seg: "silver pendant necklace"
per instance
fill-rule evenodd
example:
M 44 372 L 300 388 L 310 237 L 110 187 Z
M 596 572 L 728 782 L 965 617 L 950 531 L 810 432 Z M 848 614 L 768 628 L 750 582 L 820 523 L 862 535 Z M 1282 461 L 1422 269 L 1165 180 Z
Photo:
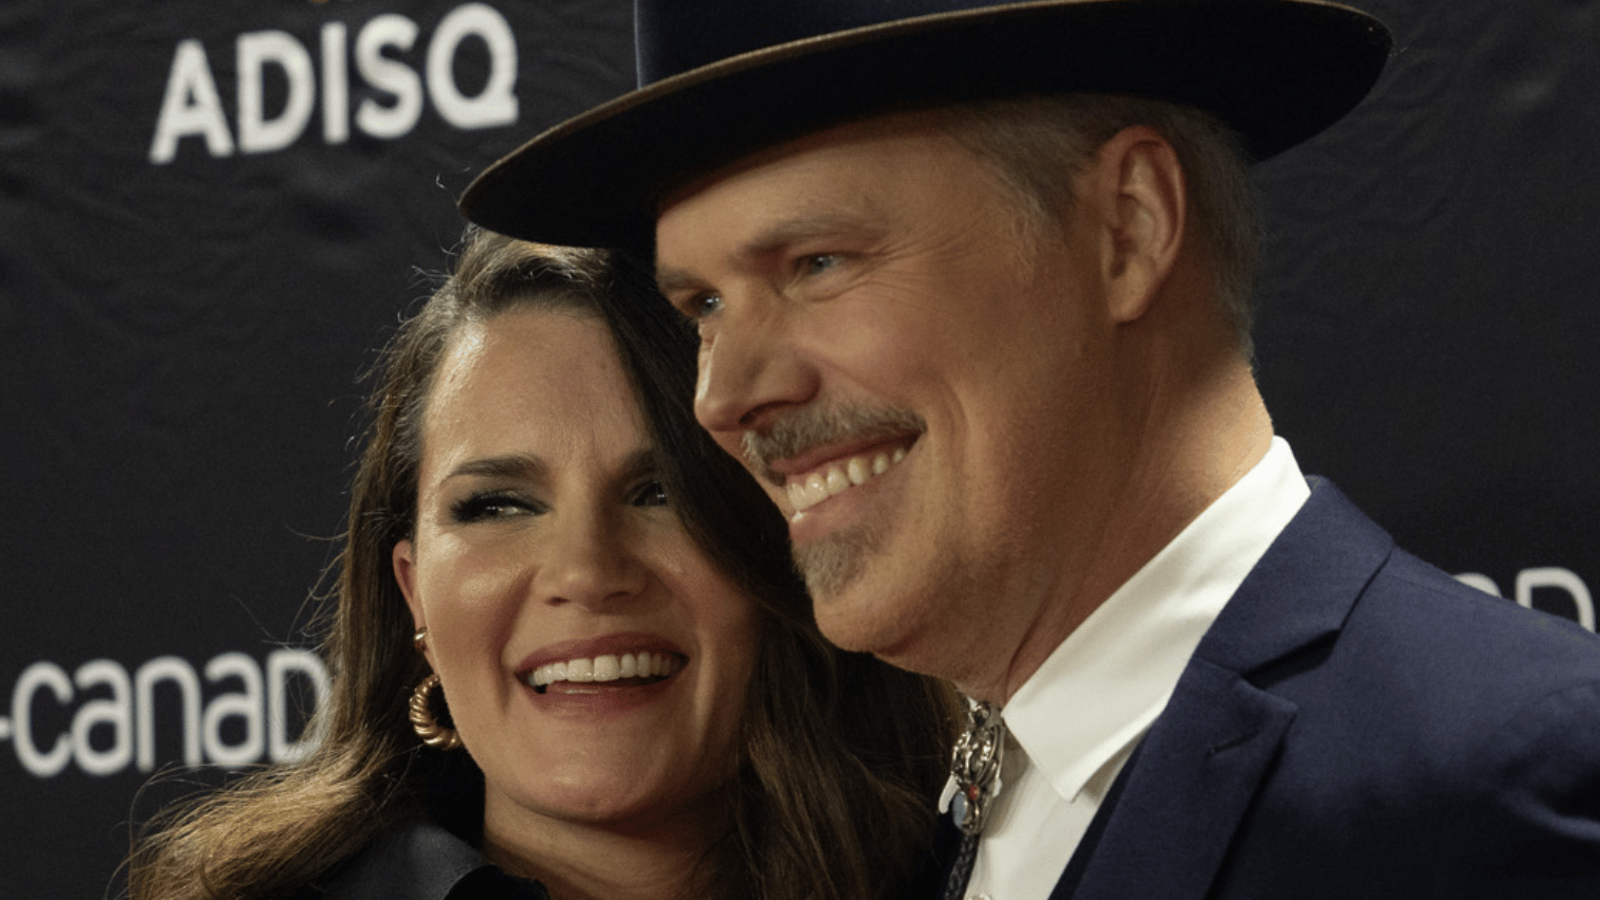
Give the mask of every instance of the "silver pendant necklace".
M 960 900 L 969 881 L 981 834 L 1000 788 L 999 775 L 1004 751 L 1005 727 L 999 710 L 988 701 L 969 701 L 963 731 L 955 746 L 952 762 L 952 776 L 956 783 L 956 791 L 950 802 L 950 814 L 963 836 L 943 894 L 943 900 Z

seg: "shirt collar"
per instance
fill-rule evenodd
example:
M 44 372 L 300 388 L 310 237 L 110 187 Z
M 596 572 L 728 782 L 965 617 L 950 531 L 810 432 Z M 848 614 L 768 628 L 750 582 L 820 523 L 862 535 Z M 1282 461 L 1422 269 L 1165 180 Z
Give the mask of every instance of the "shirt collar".
M 339 877 L 331 894 L 356 900 L 452 900 L 491 898 L 498 900 L 548 900 L 545 890 L 537 883 L 508 875 L 489 863 L 477 850 L 433 821 L 422 818 L 368 847 Z
M 1097 771 L 1141 735 L 1161 712 L 1196 646 L 1234 592 L 1310 494 L 1288 443 L 1276 436 L 1264 458 L 1130 578 L 1061 643 L 1007 703 L 1002 715 L 1013 737 L 1063 798 L 1073 800 Z

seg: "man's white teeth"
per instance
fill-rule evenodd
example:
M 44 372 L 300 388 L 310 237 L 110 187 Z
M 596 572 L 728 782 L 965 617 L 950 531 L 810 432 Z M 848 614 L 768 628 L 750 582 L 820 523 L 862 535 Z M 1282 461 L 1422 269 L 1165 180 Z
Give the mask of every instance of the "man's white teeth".
M 575 683 L 608 682 L 624 678 L 666 677 L 676 672 L 682 665 L 681 659 L 672 653 L 642 652 L 617 655 L 609 654 L 588 658 L 580 658 L 545 664 L 534 669 L 526 678 L 528 685 L 541 691 L 552 683 L 566 681 Z
M 813 472 L 802 481 L 792 482 L 787 487 L 788 498 L 795 512 L 799 512 L 861 484 L 882 473 L 905 458 L 906 450 L 902 447 L 889 451 L 881 451 L 869 457 L 865 455 L 852 457 L 842 464 L 830 464 L 827 469 Z

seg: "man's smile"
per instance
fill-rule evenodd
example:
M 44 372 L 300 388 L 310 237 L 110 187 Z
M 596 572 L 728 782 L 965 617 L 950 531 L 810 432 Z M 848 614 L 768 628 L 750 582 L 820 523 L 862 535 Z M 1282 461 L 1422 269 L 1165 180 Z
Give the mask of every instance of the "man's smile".
M 790 476 L 786 479 L 785 488 L 791 506 L 796 514 L 882 474 L 904 459 L 907 453 L 907 446 L 897 446 L 892 449 L 880 449 L 831 462 L 806 474 Z

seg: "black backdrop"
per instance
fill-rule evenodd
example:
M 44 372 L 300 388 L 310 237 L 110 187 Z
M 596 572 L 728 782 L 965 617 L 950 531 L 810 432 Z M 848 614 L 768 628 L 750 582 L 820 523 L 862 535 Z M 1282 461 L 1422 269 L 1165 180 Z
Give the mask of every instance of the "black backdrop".
M 477 169 L 533 132 L 625 88 L 633 77 L 627 0 L 276 0 L 180 0 L 156 5 L 90 0 L 9 0 L 0 11 L 0 491 L 0 635 L 0 853 L 7 897 L 93 897 L 111 891 L 131 823 L 190 785 L 217 783 L 224 769 L 293 754 L 321 671 L 300 649 L 316 603 L 309 601 L 339 533 L 361 390 L 355 379 L 400 313 L 421 298 L 461 229 L 451 201 Z M 1332 476 L 1411 550 L 1510 599 L 1594 623 L 1589 585 L 1598 583 L 1596 422 L 1600 183 L 1590 151 L 1600 133 L 1600 3 L 1568 0 L 1357 0 L 1393 26 L 1399 49 L 1372 99 L 1336 130 L 1257 170 L 1269 230 L 1258 336 L 1261 380 L 1277 422 L 1308 471 Z M 135 796 L 155 772 L 169 777 Z

